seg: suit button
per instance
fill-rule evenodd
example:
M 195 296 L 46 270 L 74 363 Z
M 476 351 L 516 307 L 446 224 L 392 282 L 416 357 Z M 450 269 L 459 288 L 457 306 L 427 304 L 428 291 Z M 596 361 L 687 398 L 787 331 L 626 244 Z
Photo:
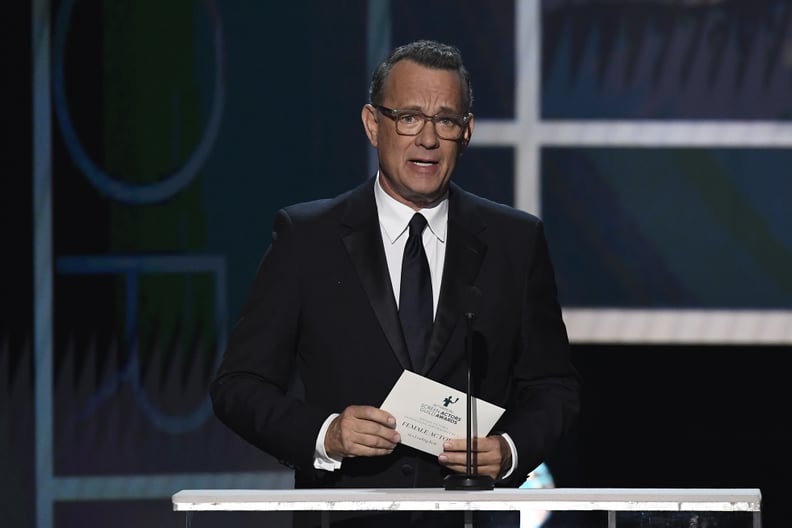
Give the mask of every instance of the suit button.
M 405 464 L 401 466 L 401 471 L 403 475 L 408 476 L 412 475 L 414 471 L 414 467 L 409 464 Z

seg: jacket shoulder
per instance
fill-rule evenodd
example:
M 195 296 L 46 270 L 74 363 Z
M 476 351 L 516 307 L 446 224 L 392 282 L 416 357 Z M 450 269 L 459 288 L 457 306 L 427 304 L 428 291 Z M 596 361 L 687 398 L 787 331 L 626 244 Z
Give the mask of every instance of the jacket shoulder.
M 372 180 L 367 180 L 358 186 L 334 197 L 313 200 L 292 204 L 281 209 L 278 214 L 287 216 L 291 223 L 313 223 L 318 221 L 323 222 L 342 218 L 352 205 L 357 202 L 367 202 L 368 197 L 373 205 Z
M 542 223 L 541 219 L 536 215 L 507 204 L 500 203 L 462 189 L 457 185 L 453 185 L 452 192 L 456 197 L 456 201 L 459 213 L 464 216 L 471 215 L 479 216 L 487 225 L 497 224 L 538 225 Z

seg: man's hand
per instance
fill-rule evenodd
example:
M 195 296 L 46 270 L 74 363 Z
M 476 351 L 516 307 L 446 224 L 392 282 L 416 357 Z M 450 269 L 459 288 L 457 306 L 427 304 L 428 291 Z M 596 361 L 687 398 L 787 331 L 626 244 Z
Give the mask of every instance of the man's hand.
M 330 423 L 325 438 L 325 450 L 330 457 L 336 458 L 366 456 L 380 456 L 390 454 L 399 442 L 401 437 L 395 430 L 396 420 L 391 414 L 373 406 L 353 406 L 348 407 Z
M 506 440 L 501 435 L 494 435 L 483 438 L 474 438 L 471 442 L 471 464 L 473 474 L 488 475 L 496 480 L 511 467 L 511 452 Z M 467 463 L 466 447 L 467 439 L 453 439 L 443 443 L 444 452 L 437 457 L 440 464 L 458 473 L 466 473 Z

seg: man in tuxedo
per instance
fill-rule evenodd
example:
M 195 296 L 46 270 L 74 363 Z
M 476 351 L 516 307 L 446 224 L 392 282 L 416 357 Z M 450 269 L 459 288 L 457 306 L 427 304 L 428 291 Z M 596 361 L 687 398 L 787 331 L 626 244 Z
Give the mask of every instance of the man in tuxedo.
M 575 420 L 579 405 L 579 385 L 558 300 L 555 280 L 541 221 L 533 215 L 468 193 L 451 181 L 453 170 L 474 129 L 470 78 L 457 48 L 432 41 L 418 41 L 396 48 L 372 75 L 369 104 L 362 107 L 362 123 L 379 159 L 379 171 L 361 185 L 337 197 L 289 206 L 276 213 L 272 242 L 260 264 L 241 317 L 232 331 L 225 355 L 210 390 L 216 416 L 241 437 L 294 469 L 297 488 L 345 487 L 364 488 L 442 487 L 446 475 L 466 473 L 466 438 L 446 441 L 442 455 L 434 456 L 401 444 L 393 416 L 379 407 L 405 368 L 465 392 L 467 375 L 463 297 L 472 286 L 482 293 L 474 324 L 474 395 L 506 409 L 490 435 L 473 441 L 477 473 L 493 477 L 497 486 L 518 487 L 532 470 L 545 461 Z M 421 310 L 407 291 L 419 280 L 401 275 L 414 265 L 402 262 L 416 212 L 421 214 L 415 237 L 428 289 L 423 301 L 430 321 L 423 331 L 414 316 Z

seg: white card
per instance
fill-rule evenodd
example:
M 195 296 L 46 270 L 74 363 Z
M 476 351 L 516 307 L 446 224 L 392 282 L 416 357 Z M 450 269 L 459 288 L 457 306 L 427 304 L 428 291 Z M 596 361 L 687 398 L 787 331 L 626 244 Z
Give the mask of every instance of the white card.
M 443 452 L 442 443 L 448 439 L 465 439 L 467 434 L 467 397 L 466 393 L 419 375 L 411 371 L 405 370 L 397 381 L 380 407 L 394 415 L 396 419 L 396 430 L 401 434 L 401 443 L 431 454 L 438 455 Z M 481 399 L 471 398 L 471 416 L 473 437 L 485 437 L 506 409 L 504 409 Z

